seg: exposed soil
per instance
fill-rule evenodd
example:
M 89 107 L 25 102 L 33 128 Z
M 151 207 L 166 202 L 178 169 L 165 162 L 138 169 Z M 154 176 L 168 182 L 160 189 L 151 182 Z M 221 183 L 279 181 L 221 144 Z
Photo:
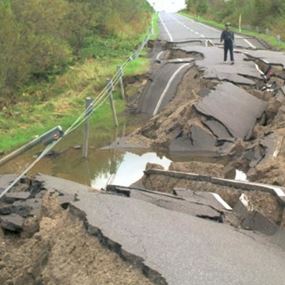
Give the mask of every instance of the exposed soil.
M 156 191 L 162 192 L 173 193 L 174 188 L 184 188 L 199 192 L 211 192 L 219 194 L 232 208 L 234 208 L 243 192 L 248 197 L 250 204 L 250 208 L 257 211 L 266 217 L 271 221 L 278 225 L 282 223 L 283 208 L 274 196 L 268 193 L 257 191 L 246 191 L 232 187 L 217 185 L 208 182 L 196 181 L 188 179 L 177 178 L 166 175 L 152 174 L 144 175 L 141 184 L 142 187 Z M 192 172 L 193 169 L 197 169 L 196 174 L 202 168 L 202 175 L 209 175 L 218 174 L 217 176 L 223 177 L 222 170 L 222 166 L 216 164 L 202 163 L 195 163 L 188 163 L 184 164 L 178 163 L 174 163 L 170 166 L 172 170 L 183 172 Z M 161 168 L 154 165 L 148 165 L 146 169 L 154 168 L 159 169 Z
M 279 137 L 284 137 L 285 119 L 285 95 L 281 89 L 272 91 L 268 90 L 261 90 L 265 83 L 261 77 L 253 79 L 257 84 L 252 86 L 242 85 L 235 84 L 244 89 L 250 94 L 258 98 L 267 102 L 267 107 L 264 114 L 257 123 L 248 142 L 238 139 L 231 143 L 231 147 L 225 147 L 224 154 L 229 157 L 231 168 L 237 168 L 242 169 L 248 173 L 250 179 L 254 181 L 285 186 L 284 172 L 285 166 L 284 140 L 281 139 L 280 145 L 272 145 L 272 150 L 275 146 L 277 153 L 273 159 L 274 150 L 269 155 L 269 148 L 262 146 L 260 141 L 267 136 L 268 133 L 272 132 L 276 133 Z M 131 142 L 142 141 L 147 146 L 169 151 L 171 142 L 180 136 L 186 137 L 191 139 L 191 134 L 192 126 L 197 127 L 209 136 L 216 135 L 211 133 L 203 123 L 206 118 L 197 113 L 193 106 L 220 82 L 217 80 L 208 80 L 202 79 L 202 72 L 194 65 L 185 75 L 179 86 L 174 99 L 156 116 L 152 118 L 142 127 L 133 133 L 129 138 Z M 181 50 L 168 48 L 169 49 L 164 51 L 163 59 L 187 58 L 192 57 L 196 60 L 203 58 L 203 55 L 198 53 L 188 53 Z M 269 83 L 275 82 L 276 86 L 280 88 L 284 86 L 285 71 L 281 68 L 277 66 L 273 66 Z M 259 67 L 264 72 L 268 69 L 269 65 L 260 60 L 252 58 L 248 58 L 248 60 L 253 60 Z M 253 152 L 256 163 L 252 163 L 252 158 L 248 159 L 247 153 L 250 148 Z M 261 155 L 257 155 L 261 148 Z
M 214 81 L 207 82 L 201 78 L 200 73 L 196 67 L 192 67 L 185 75 L 178 89 L 175 97 L 160 114 L 152 118 L 141 128 L 130 135 L 130 140 L 148 140 L 148 144 L 159 148 L 166 149 L 168 148 L 169 141 L 174 138 L 185 128 L 187 128 L 189 119 L 191 116 L 193 104 L 199 99 L 199 94 L 201 87 L 206 88 L 211 88 L 216 85 Z
M 98 284 L 132 284 L 136 285 L 153 284 L 137 269 L 123 260 L 116 254 L 103 246 L 98 239 L 87 234 L 83 222 L 74 216 L 68 211 L 61 208 L 54 193 L 45 193 L 36 197 L 41 200 L 39 215 L 28 215 L 21 230 L 12 234 L 9 230 L 0 230 L 0 284 L 8 285 L 73 284 L 91 285 Z M 285 186 L 285 154 L 283 137 L 285 136 L 285 97 L 281 90 L 275 94 L 270 91 L 264 91 L 260 89 L 261 80 L 256 80 L 256 86 L 240 86 L 259 99 L 265 100 L 268 104 L 264 116 L 257 122 L 249 141 L 236 140 L 226 155 L 229 161 L 228 165 L 198 162 L 172 163 L 170 170 L 195 173 L 223 178 L 228 176 L 228 169 L 240 168 L 248 172 L 249 180 Z M 184 134 L 189 134 L 193 125 L 198 126 L 206 132 L 211 133 L 198 118 L 198 114 L 192 106 L 196 103 L 219 83 L 217 80 L 203 80 L 201 71 L 194 65 L 184 76 L 173 100 L 156 116 L 150 119 L 144 126 L 132 133 L 128 139 L 128 143 L 169 150 L 170 141 Z M 140 181 L 141 186 L 148 189 L 162 192 L 173 193 L 174 188 L 186 188 L 195 191 L 213 192 L 219 194 L 230 206 L 234 208 L 242 194 L 246 194 L 249 200 L 251 210 L 259 212 L 273 223 L 285 227 L 285 214 L 284 209 L 273 195 L 258 191 L 244 191 L 240 189 L 212 184 L 212 183 L 152 174 L 144 176 Z M 125 79 L 127 101 L 130 113 L 135 113 L 144 89 L 149 82 L 149 74 Z M 197 53 L 186 53 L 180 50 L 169 50 L 164 54 L 163 59 L 170 59 L 192 57 L 199 61 L 204 56 Z M 285 71 L 277 67 L 272 78 L 280 88 L 284 85 Z M 266 144 L 264 141 L 271 132 L 275 134 L 277 144 Z M 257 61 L 263 71 L 267 70 L 266 64 Z M 149 164 L 146 169 L 161 167 Z
M 182 172 L 198 173 L 202 175 L 208 175 L 216 177 L 224 178 L 225 176 L 224 169 L 224 165 L 213 163 L 206 163 L 193 161 L 191 162 L 176 162 L 171 164 L 169 168 L 169 170 L 177 171 Z
M 143 274 L 129 264 L 123 261 L 118 255 L 103 247 L 97 239 L 87 234 L 84 227 L 83 222 L 72 216 L 67 210 L 63 210 L 59 205 L 55 196 L 50 194 L 45 194 L 43 201 L 42 216 L 39 222 L 39 230 L 31 238 L 26 238 L 22 236 L 0 233 L 0 284 L 31 285 L 40 284 L 51 285 L 58 284 L 62 285 L 77 284 L 87 285 L 102 284 L 131 284 L 135 285 L 140 284 L 152 284 Z

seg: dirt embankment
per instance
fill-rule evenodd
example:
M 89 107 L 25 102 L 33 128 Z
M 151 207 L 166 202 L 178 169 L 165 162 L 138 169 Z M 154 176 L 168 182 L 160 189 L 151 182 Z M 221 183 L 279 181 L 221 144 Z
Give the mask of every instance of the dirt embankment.
M 145 174 L 140 182 L 142 187 L 152 190 L 162 192 L 173 193 L 176 187 L 177 188 L 189 189 L 195 192 L 210 192 L 219 194 L 232 208 L 235 208 L 242 194 L 245 194 L 248 199 L 251 211 L 255 211 L 261 214 L 272 222 L 277 225 L 284 225 L 284 207 L 280 205 L 276 197 L 271 194 L 260 191 L 246 191 L 237 188 L 226 186 L 218 185 L 205 181 L 199 181 L 192 179 L 180 177 L 174 177 L 165 173 L 165 175 L 157 174 Z M 198 173 L 202 175 L 214 176 L 224 178 L 225 170 L 223 165 L 211 163 L 193 162 L 180 163 L 172 163 L 168 170 L 190 173 L 191 172 Z M 158 165 L 152 164 L 148 164 L 146 169 L 163 169 Z
M 185 128 L 187 128 L 189 119 L 191 116 L 193 104 L 198 101 L 201 88 L 203 86 L 207 87 L 207 85 L 213 86 L 216 83 L 210 82 L 208 83 L 201 78 L 199 70 L 195 67 L 192 67 L 185 75 L 182 82 L 179 86 L 175 97 L 159 115 L 153 117 L 141 128 L 135 131 L 130 137 L 130 141 L 147 141 L 149 146 L 153 146 L 164 149 L 167 149 L 169 145 L 169 141 L 174 138 Z
M 90 285 L 114 284 L 119 285 L 131 284 L 136 285 L 152 284 L 143 274 L 121 259 L 118 255 L 103 247 L 95 237 L 89 236 L 86 232 L 82 221 L 79 220 L 60 207 L 55 196 L 48 193 L 43 197 L 42 210 L 42 215 L 39 221 L 39 230 L 30 237 L 25 237 L 25 232 L 22 232 L 22 237 L 18 235 L 0 232 L 0 284 L 7 285 L 13 284 L 18 285 L 52 285 L 56 284 L 65 285 L 75 284 Z
M 253 78 L 243 73 L 243 78 L 252 80 L 253 84 L 243 84 L 236 82 L 231 82 L 234 86 L 266 103 L 266 107 L 261 117 L 257 118 L 255 126 L 250 130 L 250 134 L 246 139 L 230 136 L 218 122 L 213 122 L 212 118 L 200 114 L 194 106 L 216 88 L 222 82 L 214 78 L 204 78 L 202 69 L 195 64 L 184 76 L 176 91 L 176 95 L 159 114 L 150 119 L 143 127 L 135 131 L 130 137 L 130 142 L 142 142 L 147 146 L 172 152 L 181 151 L 193 150 L 207 153 L 206 149 L 218 156 L 227 155 L 229 162 L 229 168 L 239 168 L 246 172 L 250 180 L 260 182 L 285 186 L 284 172 L 285 166 L 284 138 L 285 132 L 285 91 L 284 87 L 285 79 L 285 70 L 279 66 L 273 66 L 270 80 L 267 87 L 261 78 Z M 203 55 L 194 53 L 187 53 L 173 49 L 164 52 L 163 60 L 191 57 L 195 58 L 196 62 L 202 60 Z M 265 72 L 268 68 L 268 64 L 252 57 L 248 57 L 244 62 L 256 63 Z M 212 133 L 214 129 L 218 133 Z

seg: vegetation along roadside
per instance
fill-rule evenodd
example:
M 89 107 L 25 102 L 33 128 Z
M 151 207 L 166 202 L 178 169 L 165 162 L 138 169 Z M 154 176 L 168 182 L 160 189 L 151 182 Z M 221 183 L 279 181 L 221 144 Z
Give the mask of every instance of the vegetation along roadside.
M 181 12 L 183 15 L 191 17 L 204 23 L 218 28 L 223 29 L 226 22 L 231 22 L 235 32 L 239 32 L 241 27 L 241 32 L 244 34 L 255 37 L 264 41 L 276 49 L 285 50 L 285 0 L 274 0 L 270 1 L 266 0 L 243 0 L 233 1 L 215 0 L 211 1 L 207 0 L 186 0 L 187 8 Z
M 0 42 L 0 152 L 6 152 L 28 141 L 37 135 L 56 125 L 61 125 L 65 128 L 70 125 L 83 110 L 85 97 L 90 96 L 94 97 L 103 89 L 107 79 L 115 73 L 117 66 L 121 64 L 141 42 L 145 36 L 151 22 L 152 10 L 147 2 L 139 0 L 86 0 L 82 1 L 62 0 L 49 1 L 41 0 L 5 0 L 0 3 L 0 38 L 7 39 Z M 150 66 L 146 51 L 140 57 L 129 64 L 126 71 L 127 76 L 146 72 Z M 92 118 L 100 125 L 101 120 L 109 122 L 112 115 L 107 105 L 99 109 Z M 124 111 L 124 102 L 119 99 L 119 94 L 115 93 L 116 106 L 118 113 Z

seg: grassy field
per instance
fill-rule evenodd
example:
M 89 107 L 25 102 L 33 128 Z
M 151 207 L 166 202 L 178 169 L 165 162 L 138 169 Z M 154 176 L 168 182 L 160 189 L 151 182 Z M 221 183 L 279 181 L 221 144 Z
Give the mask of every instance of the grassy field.
M 247 30 L 242 30 L 242 34 L 246 35 L 251 36 L 264 41 L 272 47 L 279 50 L 285 50 L 285 43 L 283 42 L 278 41 L 276 37 L 269 35 Z M 196 17 L 186 11 L 181 11 L 180 14 L 200 22 L 217 28 L 221 29 L 225 28 L 223 23 L 219 23 L 199 16 L 199 18 Z M 237 33 L 240 31 L 238 29 L 233 27 L 232 30 Z
M 147 33 L 145 33 L 132 40 L 128 39 L 122 40 L 118 43 L 112 38 L 107 38 L 100 41 L 90 40 L 90 46 L 82 51 L 84 59 L 74 65 L 69 67 L 63 74 L 59 75 L 48 82 L 41 83 L 36 85 L 31 84 L 21 91 L 23 99 L 12 106 L 6 107 L 0 114 L 0 152 L 7 152 L 27 142 L 51 128 L 60 124 L 65 129 L 70 126 L 83 111 L 85 103 L 84 101 L 87 96 L 96 97 L 104 87 L 108 78 L 111 78 L 115 73 L 118 66 L 124 62 L 141 42 Z M 147 48 L 145 48 L 137 59 L 128 64 L 125 71 L 125 76 L 131 76 L 145 73 L 149 70 L 150 64 Z M 103 124 L 105 128 L 113 128 L 112 115 L 108 100 L 92 117 L 92 121 L 96 122 L 99 129 Z M 119 115 L 124 111 L 125 105 L 119 93 L 115 92 L 114 96 L 116 108 Z M 157 25 L 157 15 L 153 19 L 155 27 Z

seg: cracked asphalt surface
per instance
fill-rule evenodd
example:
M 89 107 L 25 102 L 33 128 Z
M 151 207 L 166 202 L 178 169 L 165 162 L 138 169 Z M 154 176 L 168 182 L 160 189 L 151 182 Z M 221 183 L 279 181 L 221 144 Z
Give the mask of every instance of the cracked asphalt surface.
M 167 41 L 174 42 L 178 42 L 197 39 L 208 39 L 212 40 L 214 44 L 219 44 L 220 40 L 221 30 L 200 23 L 181 15 L 175 14 L 164 13 L 160 13 L 160 23 L 161 39 Z M 235 34 L 235 42 L 236 46 L 247 48 L 265 48 L 260 42 L 255 39 L 242 36 Z
M 254 234 L 248 235 L 243 231 L 239 231 L 229 226 L 194 217 L 190 214 L 183 213 L 167 209 L 142 200 L 114 195 L 88 192 L 88 188 L 65 180 L 41 175 L 39 179 L 44 181 L 45 187 L 70 195 L 77 193 L 77 201 L 70 202 L 75 208 L 86 215 L 88 226 L 94 229 L 99 229 L 103 236 L 119 245 L 120 250 L 134 256 L 142 258 L 144 265 L 160 273 L 163 279 L 169 284 L 177 285 L 202 284 L 283 284 L 285 276 L 284 267 L 285 252 L 278 247 L 266 241 L 262 235 Z
M 156 115 L 169 101 L 175 97 L 176 90 L 178 85 L 181 81 L 186 71 L 192 66 L 191 63 L 175 63 L 173 64 L 168 63 L 161 65 L 156 73 L 153 79 L 146 89 L 140 103 L 139 111 L 151 115 Z
M 62 204 L 70 204 L 73 211 L 85 220 L 89 233 L 99 236 L 118 254 L 145 269 L 155 272 L 160 284 L 182 285 L 245 284 L 283 284 L 285 279 L 284 263 L 285 251 L 266 236 L 259 233 L 246 231 L 232 227 L 229 223 L 218 223 L 222 213 L 227 217 L 232 210 L 223 209 L 211 193 L 200 193 L 196 196 L 182 188 L 175 189 L 177 197 L 169 195 L 138 191 L 132 188 L 122 189 L 122 193 L 104 193 L 96 192 L 88 187 L 62 179 L 39 174 L 38 178 L 48 190 L 61 193 L 60 200 Z M 191 44 L 176 44 L 176 49 L 184 52 L 191 57 L 191 53 L 200 53 L 202 58 L 194 62 L 203 74 L 203 78 L 221 81 L 197 103 L 195 107 L 204 117 L 203 125 L 191 125 L 193 147 L 209 149 L 216 146 L 216 138 L 223 138 L 231 142 L 232 137 L 245 139 L 250 136 L 256 121 L 263 113 L 266 107 L 265 101 L 256 98 L 234 84 L 252 86 L 260 75 L 253 62 L 244 60 L 249 57 L 258 57 L 267 62 L 269 58 L 277 65 L 285 63 L 285 57 L 278 58 L 278 54 L 267 51 L 249 50 L 263 47 L 258 41 L 237 36 L 236 44 L 248 50 L 237 50 L 235 66 L 221 64 L 222 50 L 218 47 L 204 47 Z M 191 67 L 193 63 L 172 61 L 161 63 L 148 86 L 140 103 L 140 112 L 154 116 L 161 110 L 175 97 L 176 91 L 184 75 Z M 161 39 L 174 42 L 211 39 L 215 45 L 219 43 L 220 31 L 178 15 L 161 13 L 160 17 L 161 21 Z M 0 191 L 7 186 L 12 178 L 4 175 L 0 180 Z M 180 136 L 182 142 L 179 148 L 189 144 L 189 136 Z M 269 145 L 273 154 L 275 150 L 270 140 Z M 284 239 L 284 233 L 280 233 L 280 240 Z M 207 219 L 197 218 L 200 216 L 207 217 Z

